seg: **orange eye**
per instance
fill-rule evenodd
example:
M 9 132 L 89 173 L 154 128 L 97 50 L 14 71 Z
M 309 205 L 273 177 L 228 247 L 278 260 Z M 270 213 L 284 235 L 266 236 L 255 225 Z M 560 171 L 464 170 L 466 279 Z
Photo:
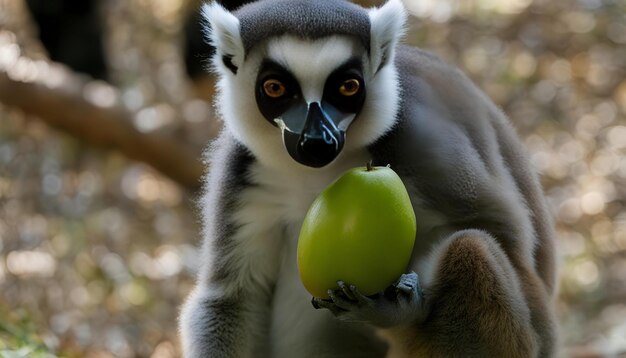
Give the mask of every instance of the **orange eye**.
M 266 95 L 273 98 L 278 98 L 284 95 L 286 91 L 286 89 L 283 83 L 278 80 L 274 79 L 267 79 L 263 84 L 263 88 Z
M 349 97 L 354 95 L 357 94 L 360 88 L 360 82 L 356 79 L 350 79 L 345 81 L 344 81 L 339 88 L 339 91 L 341 95 Z

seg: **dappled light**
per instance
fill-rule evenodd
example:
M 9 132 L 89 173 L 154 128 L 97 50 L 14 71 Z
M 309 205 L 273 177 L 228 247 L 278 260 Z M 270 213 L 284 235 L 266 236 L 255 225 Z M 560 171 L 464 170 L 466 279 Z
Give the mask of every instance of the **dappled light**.
M 201 234 L 197 203 L 203 170 L 202 150 L 222 127 L 212 105 L 214 80 L 207 74 L 192 78 L 186 73 L 183 46 L 185 22 L 200 3 L 188 0 L 102 0 L 97 15 L 102 21 L 106 76 L 95 78 L 49 58 L 41 44 L 36 26 L 24 0 L 0 0 L 0 350 L 22 348 L 15 335 L 29 336 L 27 345 L 43 357 L 49 352 L 72 357 L 175 357 L 181 354 L 175 325 L 179 308 L 192 287 L 198 260 L 208 260 L 197 252 Z M 404 0 L 412 16 L 405 42 L 420 46 L 457 65 L 508 114 L 530 152 L 531 162 L 539 172 L 558 231 L 558 248 L 561 259 L 558 311 L 565 356 L 626 353 L 626 27 L 625 0 L 468 0 Z M 197 53 L 197 61 L 207 68 L 207 53 Z

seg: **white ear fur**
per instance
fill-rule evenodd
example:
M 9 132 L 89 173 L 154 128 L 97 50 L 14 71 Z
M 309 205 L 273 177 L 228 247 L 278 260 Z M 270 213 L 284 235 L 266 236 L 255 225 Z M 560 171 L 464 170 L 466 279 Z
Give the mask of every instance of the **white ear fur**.
M 375 73 L 383 66 L 393 61 L 395 47 L 400 38 L 404 35 L 407 17 L 407 13 L 401 0 L 388 0 L 382 7 L 369 10 L 369 15 L 371 27 L 371 56 L 372 71 Z
M 205 35 L 208 40 L 216 49 L 216 54 L 213 62 L 215 66 L 221 69 L 227 69 L 236 74 L 238 68 L 243 64 L 244 56 L 244 49 L 240 34 L 240 22 L 236 17 L 217 2 L 213 2 L 202 5 L 201 12 L 202 16 L 209 26 L 205 30 Z

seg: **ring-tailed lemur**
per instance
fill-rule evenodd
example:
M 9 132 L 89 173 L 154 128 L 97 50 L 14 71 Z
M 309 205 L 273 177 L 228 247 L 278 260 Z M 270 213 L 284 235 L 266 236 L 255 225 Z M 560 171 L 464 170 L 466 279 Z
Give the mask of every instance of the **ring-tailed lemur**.
M 204 4 L 203 13 L 211 28 L 207 35 L 216 48 L 213 65 L 219 76 L 217 104 L 226 128 L 209 150 L 210 171 L 203 200 L 204 241 L 197 285 L 181 311 L 181 334 L 185 357 L 328 357 L 435 356 L 548 357 L 555 353 L 556 330 L 553 309 L 556 282 L 552 224 L 538 180 L 511 125 L 495 105 L 458 70 L 443 63 L 430 53 L 398 44 L 407 16 L 400 0 L 391 0 L 380 8 L 367 9 L 339 0 L 260 0 L 231 13 L 215 3 Z M 339 282 L 329 301 L 310 298 L 298 278 L 295 249 L 302 220 L 316 195 L 346 170 L 372 160 L 375 165 L 389 165 L 400 175 L 410 194 L 419 225 L 410 268 L 386 292 L 365 298 L 349 283 Z

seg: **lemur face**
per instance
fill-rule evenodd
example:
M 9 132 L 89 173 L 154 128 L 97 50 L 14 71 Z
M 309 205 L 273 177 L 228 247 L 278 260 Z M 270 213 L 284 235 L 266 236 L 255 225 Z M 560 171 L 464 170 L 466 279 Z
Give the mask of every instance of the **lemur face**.
M 343 149 L 346 138 L 346 132 L 361 110 L 366 98 L 366 85 L 363 61 L 364 49 L 345 38 L 332 38 L 310 42 L 288 37 L 283 37 L 270 42 L 267 51 L 267 55 L 263 57 L 256 79 L 254 93 L 259 111 L 267 121 L 281 131 L 282 139 L 285 149 L 293 159 L 304 165 L 312 167 L 323 167 L 335 159 Z
M 212 25 L 208 37 L 217 50 L 213 58 L 213 67 L 219 75 L 217 105 L 227 129 L 263 163 L 276 168 L 296 164 L 311 168 L 321 168 L 341 159 L 342 153 L 359 151 L 379 138 L 394 125 L 398 104 L 398 81 L 393 60 L 394 48 L 402 32 L 406 15 L 400 0 L 391 0 L 382 8 L 365 10 L 347 2 L 330 0 L 316 1 L 275 0 L 254 2 L 238 11 L 241 20 L 214 2 L 203 7 L 204 17 Z M 326 12 L 322 20 L 310 17 L 312 13 Z M 341 22 L 335 17 L 345 15 Z

